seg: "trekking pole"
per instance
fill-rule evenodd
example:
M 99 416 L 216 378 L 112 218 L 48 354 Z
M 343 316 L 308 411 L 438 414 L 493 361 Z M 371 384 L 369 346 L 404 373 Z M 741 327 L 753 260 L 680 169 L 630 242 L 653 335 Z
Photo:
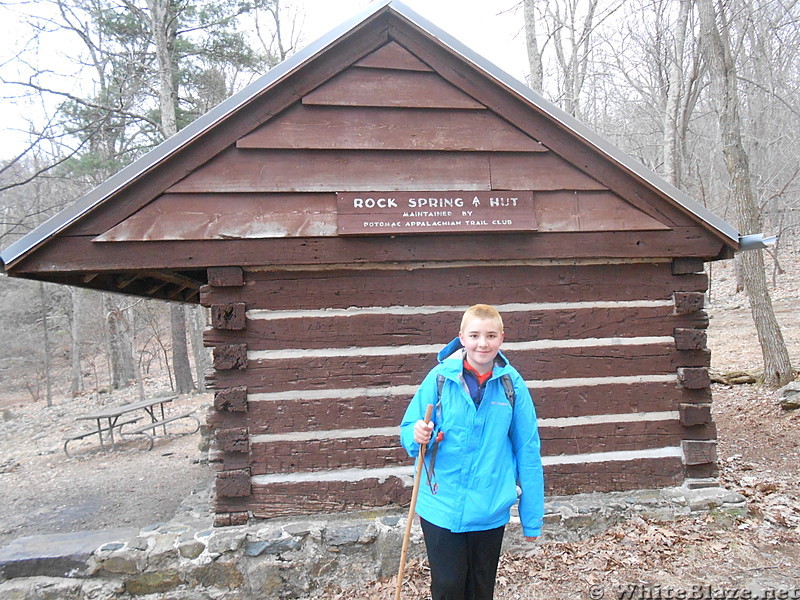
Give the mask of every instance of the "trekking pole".
M 402 547 L 398 573 L 395 600 L 400 600 L 407 553 L 411 531 L 419 489 L 426 445 L 421 445 L 417 460 L 415 477 L 413 484 L 412 494 Z M 434 406 L 430 403 L 427 407 L 424 421 L 426 424 L 430 422 Z

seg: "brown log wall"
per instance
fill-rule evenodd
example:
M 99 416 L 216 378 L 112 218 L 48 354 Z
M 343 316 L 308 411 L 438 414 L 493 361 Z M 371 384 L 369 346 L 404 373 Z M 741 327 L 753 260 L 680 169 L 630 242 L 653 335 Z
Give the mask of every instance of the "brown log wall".
M 210 422 L 217 431 L 218 513 L 248 512 L 261 517 L 390 504 L 407 501 L 407 482 L 391 470 L 412 464 L 397 442 L 396 429 L 415 386 L 435 363 L 436 350 L 456 335 L 464 304 L 481 301 L 501 305 L 507 332 L 504 352 L 529 383 L 539 418 L 548 493 L 565 493 L 667 485 L 714 472 L 713 440 L 717 436 L 709 415 L 710 391 L 703 379 L 709 365 L 702 297 L 708 283 L 704 274 L 663 262 L 646 263 L 527 266 L 301 272 L 249 270 L 215 282 L 202 291 L 203 301 L 217 317 L 205 340 L 224 361 L 208 379 L 218 398 Z M 331 481 L 331 471 L 361 469 L 366 479 Z M 607 454 L 599 463 L 571 462 L 569 456 Z M 678 450 L 691 457 L 688 465 L 673 454 Z M 373 469 L 389 469 L 388 474 L 368 475 Z M 650 456 L 661 449 L 672 449 L 663 457 Z M 317 472 L 326 481 L 309 483 Z M 553 420 L 590 418 L 571 422 Z
M 406 505 L 410 501 L 411 489 L 395 476 L 387 479 L 371 478 L 356 482 L 336 481 L 311 481 L 254 487 L 250 498 L 218 497 L 216 507 L 217 511 L 223 513 L 235 513 L 250 510 L 255 518 L 263 518 L 355 510 L 365 506 Z M 679 458 L 649 459 L 632 462 L 609 462 L 549 467 L 545 471 L 548 488 L 554 492 L 567 491 L 571 493 L 600 492 L 641 488 L 643 484 L 654 488 L 680 484 L 684 477 L 684 466 Z
M 302 385 L 303 389 L 351 388 L 399 385 L 412 385 L 420 382 L 420 374 L 429 371 L 436 363 L 435 352 L 399 356 L 358 356 L 247 360 L 246 374 L 235 373 L 236 366 L 219 372 L 211 379 L 215 386 L 246 385 L 251 393 L 290 391 Z M 507 356 L 520 371 L 545 380 L 573 377 L 614 376 L 660 374 L 674 373 L 678 367 L 695 367 L 701 369 L 709 365 L 709 352 L 694 352 L 678 351 L 665 343 L 635 346 L 566 348 L 508 352 Z M 237 357 L 229 358 L 232 351 L 225 353 L 225 365 L 238 365 Z
M 264 442 L 254 439 L 250 445 L 251 475 L 321 471 L 357 468 L 367 469 L 408 464 L 408 456 L 398 443 L 397 434 L 333 439 Z M 679 419 L 667 421 L 650 421 L 627 423 L 606 423 L 582 426 L 560 427 L 540 426 L 543 456 L 552 457 L 566 455 L 647 450 L 664 447 L 679 447 L 684 439 L 708 440 L 715 437 L 715 428 L 707 423 L 694 427 L 684 427 Z
M 221 302 L 246 302 L 248 309 L 291 310 L 305 310 L 379 306 L 447 306 L 470 304 L 458 301 L 460 295 L 474 296 L 478 294 L 488 303 L 499 304 L 545 302 L 575 302 L 671 300 L 674 293 L 704 292 L 707 288 L 707 277 L 703 274 L 672 275 L 670 263 L 584 264 L 558 264 L 551 266 L 509 266 L 501 268 L 471 264 L 461 268 L 415 268 L 393 269 L 390 265 L 373 270 L 297 271 L 272 269 L 248 272 L 248 280 L 243 293 L 230 287 L 218 292 L 209 287 L 201 291 L 202 303 L 208 306 Z
M 453 330 L 457 325 L 452 314 L 444 312 L 432 314 L 403 315 L 357 314 L 317 319 L 272 319 L 250 320 L 247 325 L 249 350 L 259 350 L 328 347 L 333 336 L 341 347 L 365 345 L 374 346 L 431 344 L 453 336 Z M 690 332 L 704 331 L 709 322 L 704 312 L 676 315 L 674 305 L 649 307 L 586 308 L 556 309 L 534 314 L 530 312 L 503 311 L 507 342 L 518 340 L 600 338 L 618 336 L 633 320 L 651 336 L 668 336 L 682 328 Z M 221 330 L 208 331 L 206 342 L 213 345 L 236 343 L 240 338 L 240 333 Z

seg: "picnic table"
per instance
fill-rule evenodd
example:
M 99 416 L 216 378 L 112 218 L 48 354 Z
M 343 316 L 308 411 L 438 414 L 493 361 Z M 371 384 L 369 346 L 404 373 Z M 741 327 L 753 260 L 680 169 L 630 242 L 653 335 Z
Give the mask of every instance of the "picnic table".
M 105 408 L 95 412 L 79 415 L 76 420 L 96 421 L 96 429 L 82 432 L 70 436 L 65 439 L 64 448 L 65 453 L 69 458 L 68 444 L 73 441 L 94 435 L 98 436 L 101 448 L 105 449 L 107 440 L 113 450 L 115 445 L 114 432 L 115 428 L 121 436 L 142 433 L 150 439 L 150 449 L 153 445 L 153 439 L 145 431 L 162 427 L 166 435 L 166 424 L 175 420 L 192 416 L 193 411 L 166 418 L 164 406 L 174 400 L 178 396 L 172 395 L 143 400 L 119 406 Z M 145 416 L 132 416 L 139 411 L 144 411 L 150 422 L 126 433 L 121 431 L 123 426 L 134 424 Z M 197 422 L 199 427 L 199 421 L 195 418 Z

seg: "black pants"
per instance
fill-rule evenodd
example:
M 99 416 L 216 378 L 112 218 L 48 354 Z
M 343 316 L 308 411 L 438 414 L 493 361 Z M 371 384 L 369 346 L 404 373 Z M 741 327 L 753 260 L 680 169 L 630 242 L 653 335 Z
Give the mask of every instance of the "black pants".
M 483 531 L 460 533 L 453 533 L 421 519 L 421 525 L 426 546 L 431 575 L 431 588 L 432 600 L 492 600 L 496 575 L 504 532 L 504 527 Z

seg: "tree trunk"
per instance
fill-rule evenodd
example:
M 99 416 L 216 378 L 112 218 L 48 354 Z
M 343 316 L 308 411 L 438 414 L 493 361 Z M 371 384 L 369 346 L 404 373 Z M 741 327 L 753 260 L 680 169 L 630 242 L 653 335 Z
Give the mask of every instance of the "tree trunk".
M 48 407 L 52 407 L 52 380 L 51 373 L 50 350 L 48 326 L 48 317 L 49 305 L 48 294 L 44 283 L 40 281 L 39 286 L 41 305 L 41 319 L 43 330 L 43 365 L 46 393 L 46 402 Z
M 186 336 L 186 321 L 184 307 L 182 304 L 175 304 L 170 305 L 170 318 L 172 335 L 173 355 L 173 371 L 175 379 L 176 392 L 179 394 L 186 394 L 192 392 L 194 387 L 188 353 L 188 348 Z
M 79 288 L 70 288 L 71 292 L 72 305 L 71 310 L 71 395 L 74 397 L 80 394 L 84 391 L 83 375 L 82 375 L 80 347 L 81 337 L 81 323 L 83 308 L 83 290 Z
M 704 51 L 711 66 L 710 71 L 714 95 L 718 103 L 718 116 L 726 167 L 730 178 L 731 194 L 734 201 L 740 232 L 747 234 L 761 232 L 761 219 L 755 198 L 750 174 L 748 157 L 742 137 L 742 129 L 739 113 L 736 65 L 732 56 L 727 18 L 723 6 L 717 14 L 711 0 L 698 0 Z M 744 284 L 761 347 L 764 367 L 764 383 L 773 386 L 783 385 L 793 379 L 792 367 L 780 327 L 776 320 L 767 286 L 763 255 L 759 250 L 743 252 L 740 257 Z
M 124 311 L 110 295 L 103 294 L 103 300 L 106 316 L 106 321 L 108 328 L 107 332 L 109 343 L 109 359 L 111 374 L 111 388 L 120 389 L 128 386 L 136 377 L 132 344 L 127 316 Z
M 203 333 L 208 323 L 207 308 L 200 306 L 195 306 L 190 309 L 190 335 L 195 365 L 196 378 L 198 391 L 202 392 L 206 392 L 205 377 L 206 370 L 211 366 L 211 361 L 208 348 L 205 347 L 203 341 Z
M 133 353 L 131 358 L 134 369 L 134 375 L 137 387 L 138 396 L 140 400 L 145 400 L 146 393 L 144 387 L 144 382 L 140 364 L 141 354 L 136 352 L 136 347 L 137 317 L 135 311 L 131 311 L 131 336 L 132 342 L 131 349 Z
M 684 92 L 684 57 L 687 25 L 691 0 L 680 0 L 680 8 L 675 30 L 674 55 L 669 74 L 669 86 L 667 93 L 664 121 L 663 168 L 665 178 L 676 187 L 681 186 L 682 170 L 680 156 L 680 150 L 683 145 L 680 138 L 683 132 L 681 125 L 680 102 Z
M 159 106 L 163 133 L 165 138 L 169 138 L 177 132 L 176 108 L 177 104 L 177 67 L 175 63 L 175 46 L 177 34 L 175 27 L 177 21 L 176 16 L 171 9 L 169 0 L 147 0 L 147 4 L 150 15 L 151 27 L 151 33 L 155 47 L 158 66 L 159 96 Z
M 523 4 L 524 14 L 524 21 L 525 35 L 528 59 L 530 70 L 530 84 L 531 88 L 541 93 L 543 92 L 543 64 L 541 51 L 539 47 L 536 35 L 536 23 L 537 17 L 535 9 L 536 0 L 524 0 Z

